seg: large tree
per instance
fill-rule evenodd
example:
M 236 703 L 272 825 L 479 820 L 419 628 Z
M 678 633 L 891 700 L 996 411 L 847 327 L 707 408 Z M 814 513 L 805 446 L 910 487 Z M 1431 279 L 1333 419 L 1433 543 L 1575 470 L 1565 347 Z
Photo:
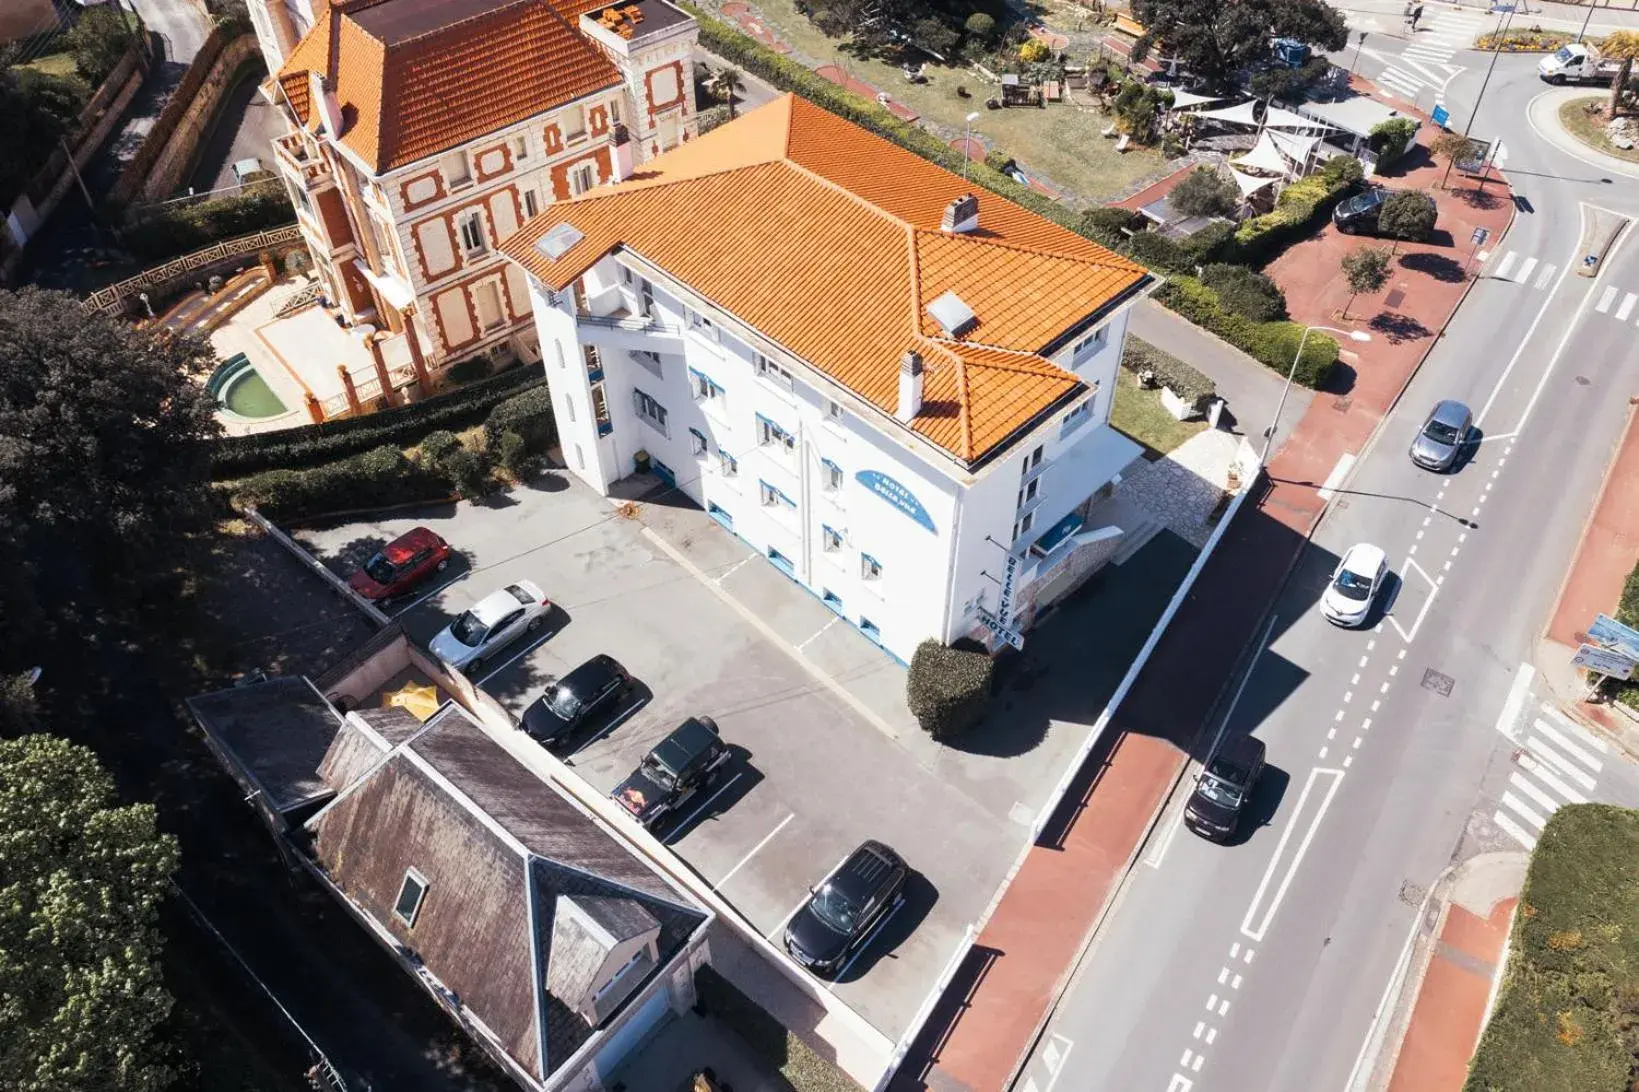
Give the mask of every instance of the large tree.
M 0 741 L 0 1074 L 0 1084 L 24 1092 L 152 1092 L 166 1087 L 171 1075 L 155 1055 L 156 1032 L 172 1005 L 160 979 L 158 913 L 178 861 L 175 840 L 157 831 L 151 805 L 118 805 L 111 779 L 89 750 L 45 734 Z
M 207 513 L 209 463 L 203 440 L 216 434 L 215 407 L 200 378 L 215 361 L 203 342 L 135 328 L 117 319 L 85 311 L 73 296 L 27 288 L 15 293 L 0 291 L 0 551 L 5 551 L 7 575 L 0 578 L 0 611 L 9 621 L 0 631 L 17 640 L 35 623 L 31 601 L 75 593 L 43 579 L 31 595 L 28 570 L 44 561 L 74 565 L 102 581 L 105 593 L 114 577 L 123 584 L 163 572 L 179 539 Z M 28 666 L 17 662 L 0 646 L 0 668 Z
M 1290 37 L 1324 49 L 1340 49 L 1346 44 L 1347 34 L 1341 13 L 1320 0 L 1240 0 L 1234 4 L 1216 0 L 1132 0 L 1133 15 L 1148 31 L 1134 48 L 1134 60 L 1141 60 L 1152 51 L 1176 60 L 1190 72 L 1205 79 L 1211 87 L 1222 89 L 1233 83 L 1244 69 L 1262 67 L 1272 60 L 1273 39 Z

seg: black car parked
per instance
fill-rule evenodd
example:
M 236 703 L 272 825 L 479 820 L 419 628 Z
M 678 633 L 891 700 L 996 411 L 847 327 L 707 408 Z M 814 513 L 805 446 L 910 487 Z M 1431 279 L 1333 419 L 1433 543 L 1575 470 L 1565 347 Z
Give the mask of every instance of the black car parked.
M 590 659 L 550 685 L 524 712 L 521 725 L 524 731 L 535 740 L 552 749 L 560 748 L 629 693 L 633 682 L 630 674 L 611 656 L 600 654 Z
M 1234 835 L 1246 802 L 1264 766 L 1265 744 L 1252 736 L 1238 736 L 1228 741 L 1207 762 L 1186 805 L 1184 816 L 1187 825 L 1198 834 L 1213 841 L 1225 841 Z
M 1377 232 L 1379 214 L 1389 192 L 1381 187 L 1373 186 L 1339 203 L 1333 210 L 1333 220 L 1339 231 L 1348 234 L 1362 233 L 1373 234 Z
M 873 840 L 863 843 L 811 892 L 811 898 L 792 918 L 783 934 L 786 950 L 798 962 L 818 974 L 837 974 L 849 957 L 898 904 L 909 873 L 904 860 L 887 845 Z
M 662 819 L 674 814 L 698 792 L 714 783 L 732 755 L 720 737 L 717 726 L 710 717 L 690 717 L 652 749 L 642 760 L 638 768 L 614 789 L 610 796 L 647 828 L 653 829 Z

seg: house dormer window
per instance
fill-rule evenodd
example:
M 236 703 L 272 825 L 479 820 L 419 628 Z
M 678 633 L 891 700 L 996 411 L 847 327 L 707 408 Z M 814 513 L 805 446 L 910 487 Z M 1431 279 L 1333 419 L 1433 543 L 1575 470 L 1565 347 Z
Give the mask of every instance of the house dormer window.
M 412 868 L 407 870 L 403 878 L 398 896 L 395 902 L 393 912 L 406 926 L 413 927 L 429 886 L 428 881 Z

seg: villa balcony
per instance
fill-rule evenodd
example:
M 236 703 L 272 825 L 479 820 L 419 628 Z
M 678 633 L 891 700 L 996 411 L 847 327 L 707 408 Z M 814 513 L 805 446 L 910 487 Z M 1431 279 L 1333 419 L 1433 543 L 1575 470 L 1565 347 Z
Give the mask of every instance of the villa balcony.
M 273 140 L 274 158 L 285 174 L 305 191 L 311 192 L 330 179 L 330 172 L 322 160 L 310 151 L 303 134 L 294 132 Z

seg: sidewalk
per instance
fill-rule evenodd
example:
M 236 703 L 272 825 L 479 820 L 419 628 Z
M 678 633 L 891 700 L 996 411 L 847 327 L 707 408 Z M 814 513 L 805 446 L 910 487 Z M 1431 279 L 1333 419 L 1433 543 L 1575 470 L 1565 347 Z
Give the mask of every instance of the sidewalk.
M 1380 1053 L 1366 1081 L 1355 1086 L 1365 1092 L 1461 1092 L 1470 1060 L 1478 1043 L 1505 960 L 1507 942 L 1529 858 L 1524 853 L 1484 854 L 1465 863 L 1445 882 L 1434 918 L 1436 927 L 1420 937 L 1413 962 L 1420 970 L 1405 977 L 1393 1012 L 1405 1026 L 1394 1050 Z
M 1112 743 L 1095 750 L 1040 840 L 1032 849 L 911 1049 L 893 1087 L 1000 1092 L 1041 1029 L 1065 981 L 1187 764 L 1223 690 L 1325 508 L 1317 490 L 1345 454 L 1360 454 L 1467 291 L 1468 282 L 1450 284 L 1397 268 L 1397 277 L 1418 281 L 1417 298 L 1384 303 L 1423 332 L 1411 337 L 1409 324 L 1393 320 L 1340 376 L 1341 389 L 1317 394 L 1268 468 L 1269 477 L 1230 528 L 1104 735 Z M 1339 276 L 1322 276 L 1316 266 L 1307 292 L 1301 277 L 1289 281 L 1289 308 L 1296 320 L 1333 325 L 1331 287 Z M 1505 183 L 1492 180 L 1499 206 L 1477 212 L 1500 238 L 1513 212 Z M 1297 269 L 1310 261 L 1311 239 L 1280 259 Z M 1335 254 L 1322 260 L 1336 270 Z

